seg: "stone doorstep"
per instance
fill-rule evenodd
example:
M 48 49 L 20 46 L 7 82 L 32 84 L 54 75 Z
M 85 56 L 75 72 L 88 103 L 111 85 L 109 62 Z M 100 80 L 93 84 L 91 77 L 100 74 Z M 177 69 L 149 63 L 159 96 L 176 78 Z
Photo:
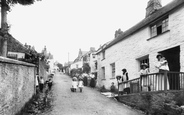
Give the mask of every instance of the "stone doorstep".
M 103 95 L 110 98 L 118 97 L 118 94 L 116 94 L 109 92 L 103 92 L 105 93 L 100 93 Z

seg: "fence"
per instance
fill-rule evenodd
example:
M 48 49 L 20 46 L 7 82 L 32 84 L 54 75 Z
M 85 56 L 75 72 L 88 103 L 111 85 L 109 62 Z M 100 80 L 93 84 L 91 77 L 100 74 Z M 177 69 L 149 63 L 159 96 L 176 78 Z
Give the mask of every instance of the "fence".
M 145 75 L 142 75 L 138 78 L 130 80 L 123 82 L 124 85 L 126 90 L 128 89 L 129 89 L 128 93 L 137 93 L 149 91 L 162 91 L 173 90 L 177 90 L 184 89 L 184 72 L 164 72 L 162 73 L 153 73 Z M 128 91 L 124 91 L 126 92 Z

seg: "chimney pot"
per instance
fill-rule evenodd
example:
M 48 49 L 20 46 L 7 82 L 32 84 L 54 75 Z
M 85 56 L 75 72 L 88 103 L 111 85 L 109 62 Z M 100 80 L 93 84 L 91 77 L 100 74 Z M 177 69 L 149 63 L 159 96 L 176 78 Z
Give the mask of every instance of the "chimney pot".
M 161 0 L 149 0 L 147 5 L 146 12 L 146 17 L 147 17 L 152 14 L 156 11 L 160 9 L 161 7 L 162 9 Z

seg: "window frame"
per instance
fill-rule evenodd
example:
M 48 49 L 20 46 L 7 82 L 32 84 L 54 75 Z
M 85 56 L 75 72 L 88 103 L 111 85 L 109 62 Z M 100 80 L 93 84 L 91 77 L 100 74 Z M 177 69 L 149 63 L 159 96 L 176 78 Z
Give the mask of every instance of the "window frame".
M 101 67 L 102 71 L 102 80 L 105 80 L 105 67 Z
M 143 56 L 137 59 L 137 60 L 139 63 L 137 64 L 139 64 L 138 68 L 139 66 L 139 72 L 141 69 L 141 64 L 143 63 L 147 63 L 148 65 L 148 69 L 150 64 L 149 59 L 149 55 L 144 55 L 146 56 Z M 147 60 L 147 61 L 146 62 L 146 60 Z
M 157 21 L 150 25 L 150 34 L 151 38 L 154 37 L 158 36 L 168 31 L 169 31 L 169 17 L 167 16 L 163 18 L 158 21 Z M 160 31 L 157 29 L 162 29 Z
M 115 63 L 116 62 L 110 64 L 111 68 L 111 78 L 115 78 L 115 71 L 116 73 L 115 69 L 116 70 L 115 66 L 116 68 Z
M 106 59 L 105 58 L 105 51 L 103 51 L 102 54 L 102 60 Z

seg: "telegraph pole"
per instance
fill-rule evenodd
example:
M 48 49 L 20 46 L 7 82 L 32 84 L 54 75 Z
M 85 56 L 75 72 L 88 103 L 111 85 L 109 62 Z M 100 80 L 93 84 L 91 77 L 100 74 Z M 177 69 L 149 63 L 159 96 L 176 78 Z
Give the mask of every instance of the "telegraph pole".
M 69 63 L 69 51 L 68 53 L 68 65 Z

